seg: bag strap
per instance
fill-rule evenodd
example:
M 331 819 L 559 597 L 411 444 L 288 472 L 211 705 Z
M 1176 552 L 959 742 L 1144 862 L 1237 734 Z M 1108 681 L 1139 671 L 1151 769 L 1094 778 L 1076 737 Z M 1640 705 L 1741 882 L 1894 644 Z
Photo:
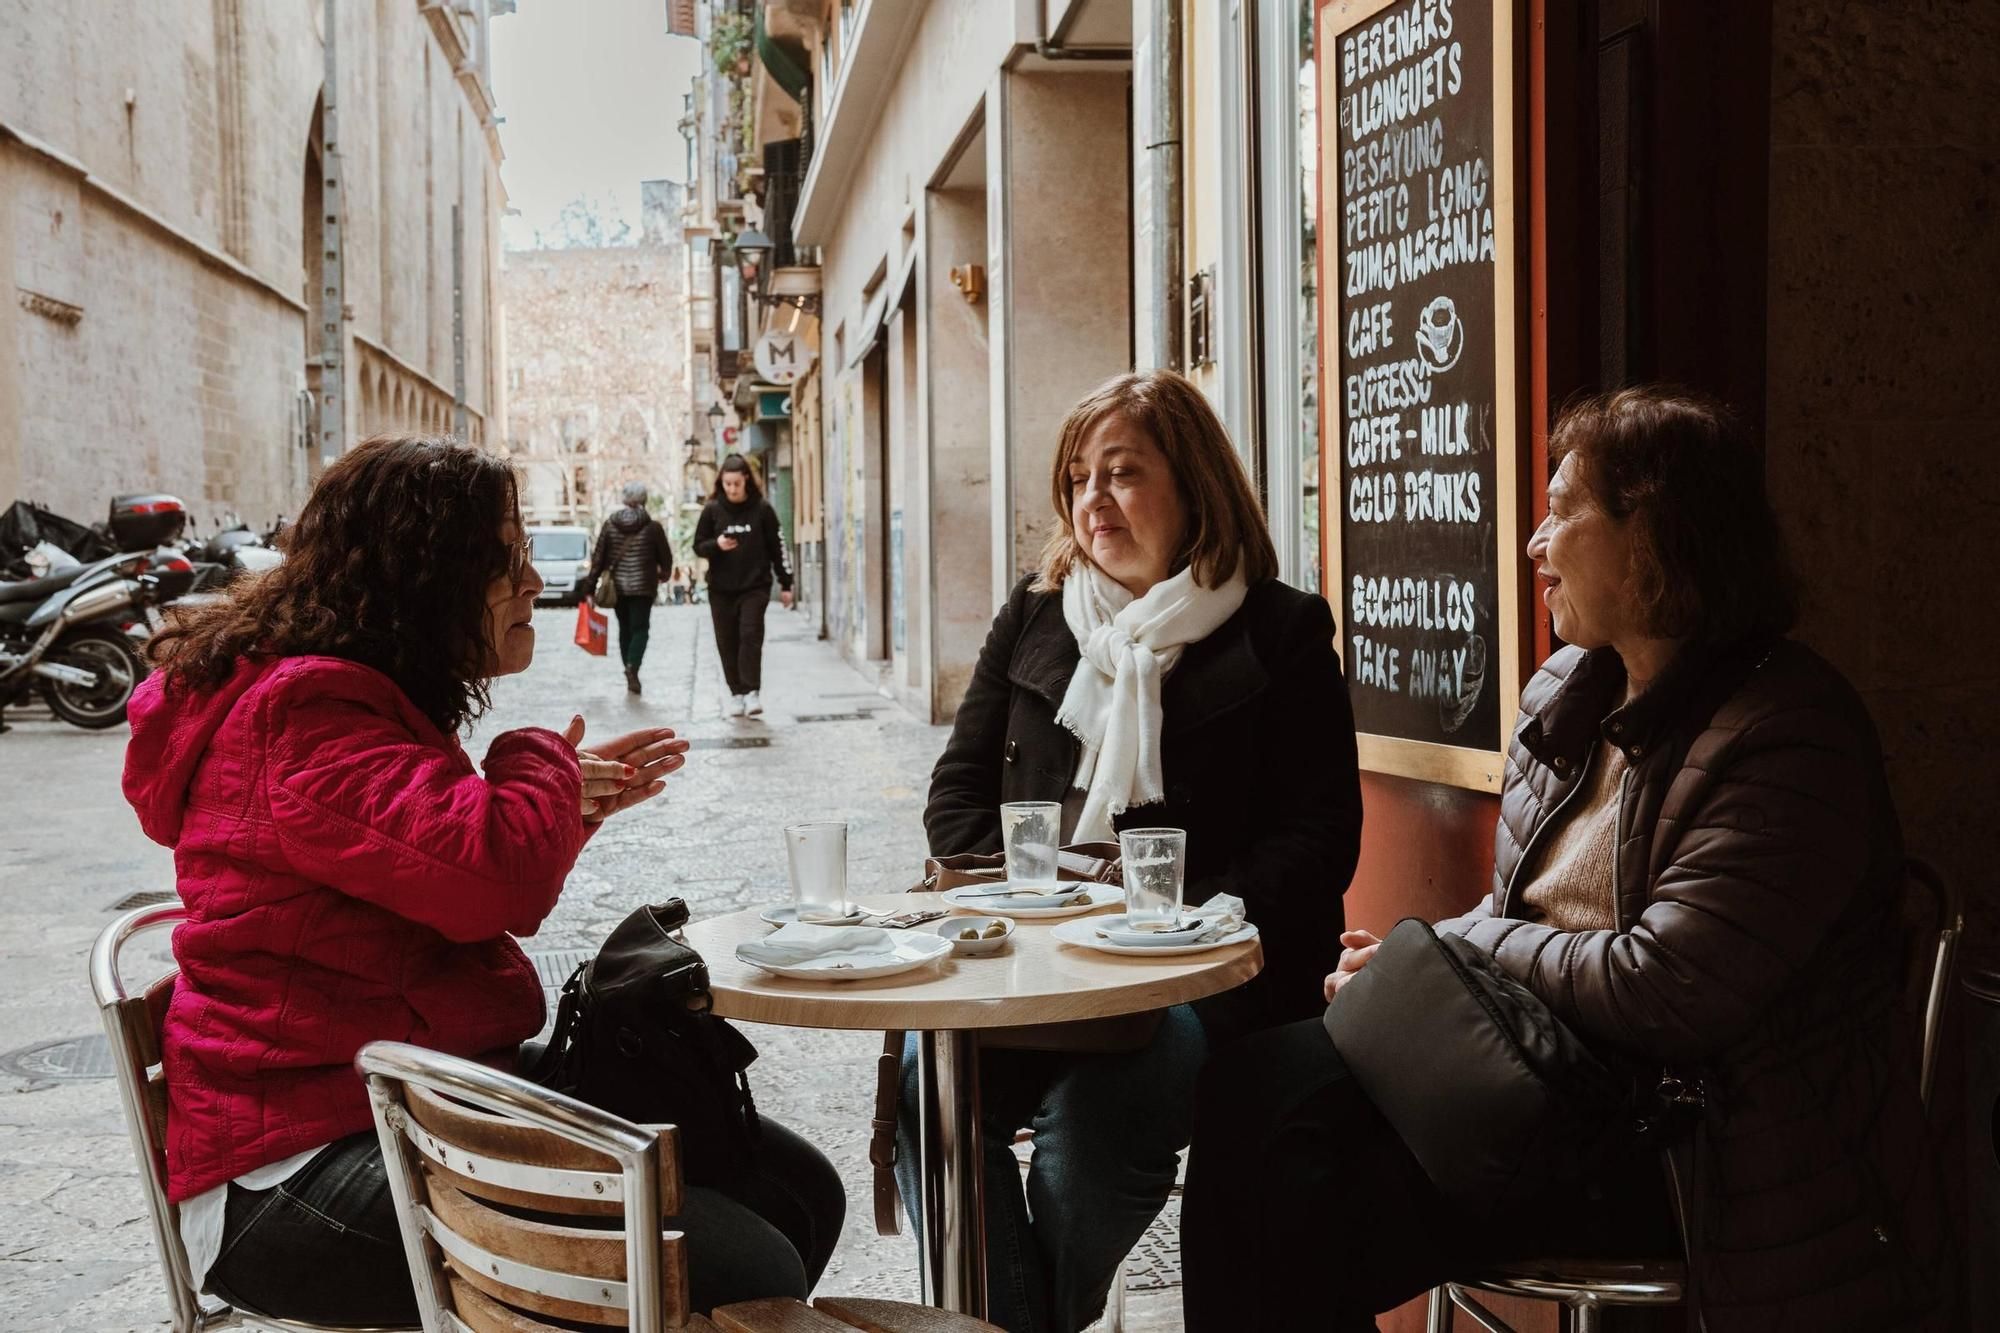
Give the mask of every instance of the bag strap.
M 905 1036 L 903 1031 L 884 1032 L 883 1048 L 877 1059 L 877 1088 L 869 1155 L 873 1170 L 873 1197 L 876 1231 L 881 1236 L 899 1236 L 898 1195 L 894 1171 L 896 1160 L 896 1134 L 901 1081 L 900 1065 Z

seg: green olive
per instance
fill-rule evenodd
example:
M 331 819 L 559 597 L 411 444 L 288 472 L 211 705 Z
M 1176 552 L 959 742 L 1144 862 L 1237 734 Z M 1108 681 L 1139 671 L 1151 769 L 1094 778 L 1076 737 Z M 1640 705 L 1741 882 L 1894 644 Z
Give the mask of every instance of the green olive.
M 979 932 L 976 928 L 968 926 L 962 929 L 958 934 L 957 938 L 962 941 L 977 941 L 980 937 Z
M 1006 927 L 1003 922 L 995 921 L 986 926 L 981 933 L 983 938 L 990 939 L 1003 937 L 1006 933 Z

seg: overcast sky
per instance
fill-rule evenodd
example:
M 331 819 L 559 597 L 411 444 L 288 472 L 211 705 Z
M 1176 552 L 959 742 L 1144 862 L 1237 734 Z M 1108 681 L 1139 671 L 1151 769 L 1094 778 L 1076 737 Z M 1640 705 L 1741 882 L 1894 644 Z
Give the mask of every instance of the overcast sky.
M 518 12 L 491 22 L 494 95 L 502 115 L 503 177 L 512 211 L 502 224 L 508 248 L 530 248 L 538 228 L 550 244 L 559 243 L 558 215 L 566 204 L 581 197 L 595 201 L 608 231 L 621 219 L 638 231 L 640 180 L 686 180 L 686 146 L 677 128 L 685 95 L 702 56 L 695 40 L 666 35 L 666 0 L 518 0 Z

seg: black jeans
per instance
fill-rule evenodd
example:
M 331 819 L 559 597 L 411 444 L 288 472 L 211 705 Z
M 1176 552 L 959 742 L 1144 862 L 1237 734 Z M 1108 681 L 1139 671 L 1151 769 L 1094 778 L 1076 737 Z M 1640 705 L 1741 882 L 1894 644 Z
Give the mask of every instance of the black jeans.
M 326 1148 L 293 1178 L 265 1192 L 230 1185 L 221 1252 L 209 1275 L 208 1290 L 232 1304 L 267 1315 L 329 1325 L 415 1325 L 417 1310 L 379 1141 L 373 1129 L 344 1138 Z M 718 1305 L 766 1297 L 805 1298 L 826 1268 L 844 1222 L 845 1191 L 831 1163 L 807 1141 L 767 1118 L 755 1170 L 730 1192 L 688 1186 L 682 1212 L 663 1225 L 686 1233 L 692 1304 L 704 1314 Z
M 1604 1184 L 1557 1197 L 1523 1215 L 1473 1231 L 1439 1193 L 1393 1128 L 1354 1083 L 1318 1018 L 1251 1035 L 1211 1058 L 1198 1087 L 1182 1224 L 1185 1317 L 1188 1333 L 1372 1330 L 1375 1316 L 1482 1262 L 1564 1252 L 1609 1258 L 1676 1253 L 1677 1241 L 1658 1165 L 1649 1155 Z
M 621 660 L 627 669 L 636 672 L 640 667 L 648 644 L 653 600 L 652 596 L 630 596 L 621 594 L 617 600 L 615 610 L 618 625 Z
M 726 591 L 710 585 L 709 599 L 715 636 L 725 680 L 732 696 L 761 690 L 761 665 L 766 613 L 770 599 L 769 586 L 737 591 Z

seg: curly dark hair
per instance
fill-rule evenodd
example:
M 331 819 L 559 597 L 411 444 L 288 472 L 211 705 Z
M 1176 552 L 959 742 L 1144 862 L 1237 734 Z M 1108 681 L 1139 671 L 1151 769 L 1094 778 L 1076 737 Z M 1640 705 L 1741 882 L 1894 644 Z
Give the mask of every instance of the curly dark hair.
M 243 660 L 314 654 L 349 659 L 383 672 L 442 730 L 451 734 L 490 706 L 487 687 L 494 649 L 487 638 L 487 590 L 512 564 L 500 525 L 516 512 L 515 474 L 500 457 L 450 440 L 425 436 L 379 436 L 358 444 L 327 469 L 281 542 L 286 560 L 264 575 L 239 583 L 223 602 L 174 614 L 149 647 L 150 659 L 174 682 L 198 689 L 217 689 Z
M 756 501 L 764 497 L 756 467 L 741 453 L 731 453 L 721 462 L 710 498 L 710 502 L 728 502 L 723 485 L 723 476 L 733 472 L 746 474 L 746 502 Z
M 1721 402 L 1692 390 L 1666 385 L 1644 385 L 1591 396 L 1566 407 L 1550 435 L 1550 467 L 1574 455 L 1590 498 L 1615 520 L 1634 522 L 1634 594 L 1648 633 L 1714 644 L 1787 633 L 1797 617 L 1796 582 L 1765 486 L 1762 452 L 1740 418 Z

